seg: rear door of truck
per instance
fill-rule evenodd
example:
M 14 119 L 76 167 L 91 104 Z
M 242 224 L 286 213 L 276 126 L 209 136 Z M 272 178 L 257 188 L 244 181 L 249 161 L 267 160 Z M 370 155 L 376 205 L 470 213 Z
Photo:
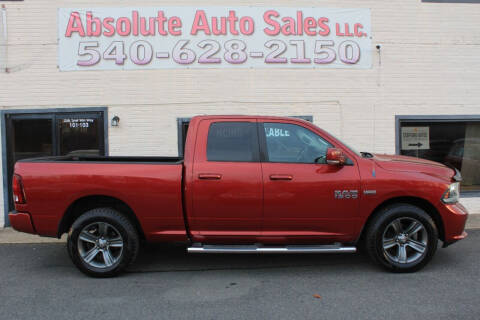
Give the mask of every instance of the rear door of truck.
M 193 206 L 189 216 L 188 224 L 194 240 L 203 242 L 214 241 L 253 241 L 261 235 L 263 192 L 263 187 L 256 119 L 202 119 L 198 126 L 193 165 L 193 190 L 191 190 Z

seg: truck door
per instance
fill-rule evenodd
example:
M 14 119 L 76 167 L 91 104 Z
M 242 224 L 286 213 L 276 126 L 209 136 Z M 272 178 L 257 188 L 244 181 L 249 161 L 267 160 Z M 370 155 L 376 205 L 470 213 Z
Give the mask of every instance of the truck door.
M 334 239 L 341 239 L 348 240 L 356 224 L 359 201 L 359 191 L 360 185 L 358 168 L 350 159 L 348 166 L 338 166 L 326 164 L 326 150 L 334 146 L 310 128 L 294 122 L 290 123 L 271 121 L 266 123 L 259 123 L 259 131 L 261 145 L 265 155 L 262 164 L 264 187 L 264 213 L 263 236 L 280 241 L 290 240 L 307 242 Z M 344 197 L 338 197 L 338 190 Z
M 235 242 L 243 239 L 247 241 L 254 241 L 261 231 L 263 190 L 261 167 L 259 159 L 259 148 L 257 124 L 255 119 L 237 120 L 207 120 L 201 120 L 198 128 L 193 165 L 193 188 L 192 192 L 193 204 L 192 211 L 189 215 L 189 228 L 196 241 L 206 242 L 210 241 Z

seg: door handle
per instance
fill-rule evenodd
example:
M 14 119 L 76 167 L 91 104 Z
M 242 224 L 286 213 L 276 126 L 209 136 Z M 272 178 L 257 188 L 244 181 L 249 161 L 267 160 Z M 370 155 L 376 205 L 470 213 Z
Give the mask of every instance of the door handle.
M 270 175 L 270 180 L 292 180 L 293 178 L 293 176 L 292 175 L 284 174 L 274 174 Z
M 220 180 L 222 176 L 221 174 L 199 174 L 198 177 L 199 179 L 208 180 Z

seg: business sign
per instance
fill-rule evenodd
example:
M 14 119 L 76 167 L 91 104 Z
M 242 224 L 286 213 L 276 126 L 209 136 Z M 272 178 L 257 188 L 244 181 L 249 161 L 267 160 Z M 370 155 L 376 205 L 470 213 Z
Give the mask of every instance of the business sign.
M 85 70 L 158 69 L 175 68 L 370 68 L 372 63 L 370 9 L 362 9 L 243 7 L 131 7 L 127 8 L 99 8 L 81 9 L 61 8 L 58 13 L 59 67 L 62 71 Z
M 402 127 L 401 130 L 402 139 L 402 143 L 401 150 L 411 150 L 430 149 L 429 140 L 429 127 Z

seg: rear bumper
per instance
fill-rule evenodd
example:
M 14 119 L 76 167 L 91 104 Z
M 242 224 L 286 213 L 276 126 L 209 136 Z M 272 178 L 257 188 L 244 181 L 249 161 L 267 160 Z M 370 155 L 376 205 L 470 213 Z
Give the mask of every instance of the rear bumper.
M 27 233 L 36 234 L 35 228 L 34 228 L 30 214 L 29 213 L 15 212 L 12 212 L 8 215 L 10 223 L 13 228 L 14 229 L 18 231 Z
M 442 217 L 443 217 L 445 236 L 444 243 L 443 247 L 446 247 L 456 242 L 465 238 L 468 234 L 464 231 L 466 222 L 468 218 L 468 212 L 465 207 L 459 203 L 455 203 L 457 204 L 445 205 L 443 208 Z

